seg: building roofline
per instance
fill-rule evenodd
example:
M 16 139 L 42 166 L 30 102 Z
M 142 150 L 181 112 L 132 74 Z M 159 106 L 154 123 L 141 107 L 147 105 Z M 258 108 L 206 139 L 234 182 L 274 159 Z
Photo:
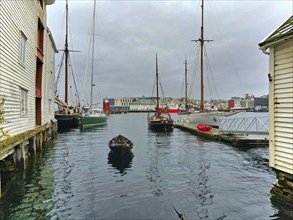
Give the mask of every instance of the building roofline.
M 293 15 L 291 15 L 288 19 L 273 31 L 265 38 L 258 44 L 261 50 L 265 50 L 269 47 L 279 42 L 293 37 Z
M 57 48 L 52 34 L 49 28 L 47 26 L 47 32 L 51 41 L 53 45 L 53 47 L 55 51 L 55 53 L 59 53 L 58 49 Z

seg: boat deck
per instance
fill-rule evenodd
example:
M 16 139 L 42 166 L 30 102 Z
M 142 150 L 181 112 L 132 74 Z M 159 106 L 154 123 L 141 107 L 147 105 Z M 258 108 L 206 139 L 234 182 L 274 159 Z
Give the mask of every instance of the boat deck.
M 193 134 L 212 140 L 228 143 L 234 146 L 248 146 L 259 146 L 263 145 L 268 146 L 269 144 L 268 136 L 264 135 L 245 134 L 233 133 L 223 133 L 218 129 L 214 128 L 210 131 L 202 131 L 197 128 L 195 124 L 180 122 L 175 122 L 175 127 Z

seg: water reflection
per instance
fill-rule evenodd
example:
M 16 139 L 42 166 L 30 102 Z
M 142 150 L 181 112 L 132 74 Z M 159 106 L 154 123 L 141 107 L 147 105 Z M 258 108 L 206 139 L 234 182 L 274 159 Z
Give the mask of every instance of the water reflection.
M 123 175 L 127 174 L 127 169 L 128 169 L 132 166 L 132 162 L 134 155 L 131 151 L 127 152 L 123 154 L 118 153 L 116 152 L 110 151 L 108 155 L 108 164 L 110 164 L 115 168 Z
M 152 183 L 151 190 L 153 195 L 156 196 L 162 196 L 164 195 L 164 191 L 166 191 L 167 185 L 167 184 L 161 174 L 161 172 L 163 173 L 167 171 L 161 170 L 160 170 L 162 167 L 168 169 L 168 164 L 170 164 L 169 158 L 168 156 L 170 153 L 171 142 L 171 138 L 173 134 L 173 132 L 164 132 L 156 131 L 149 129 L 148 132 L 148 138 L 149 136 L 148 145 L 148 151 L 150 163 L 149 168 L 145 169 L 146 174 L 146 178 Z
M 107 124 L 103 124 L 101 125 L 93 125 L 88 127 L 84 127 L 80 126 L 80 131 L 83 132 L 95 132 L 99 130 L 104 130 L 105 127 L 107 127 Z

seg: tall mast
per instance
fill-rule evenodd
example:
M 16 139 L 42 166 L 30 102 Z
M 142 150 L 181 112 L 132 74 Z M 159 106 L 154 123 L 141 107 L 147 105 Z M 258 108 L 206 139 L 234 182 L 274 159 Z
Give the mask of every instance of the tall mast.
M 187 100 L 187 59 L 185 55 L 185 109 L 187 110 L 188 101 Z
M 204 41 L 204 10 L 204 0 L 202 0 L 202 15 L 201 32 L 201 38 L 199 39 L 201 47 L 201 51 L 200 55 L 201 61 L 200 66 L 201 74 L 201 94 L 200 107 L 200 111 L 203 111 L 204 109 L 204 91 L 203 74 L 203 57 Z
M 197 40 L 191 40 L 197 42 L 198 42 L 199 40 L 201 49 L 200 52 L 200 71 L 201 81 L 200 86 L 201 90 L 200 107 L 200 111 L 203 111 L 204 109 L 204 83 L 203 79 L 204 69 L 203 60 L 204 46 L 204 42 L 209 42 L 214 40 L 208 40 L 204 39 L 204 0 L 202 0 L 202 4 L 201 6 L 202 10 L 201 23 L 201 37 Z
M 64 49 L 65 55 L 65 103 L 68 104 L 68 57 L 69 53 L 68 46 L 68 0 L 66 0 L 66 26 L 65 43 L 65 51 Z
M 93 18 L 93 22 L 92 39 L 92 58 L 91 75 L 91 89 L 90 106 L 90 110 L 92 110 L 93 98 L 93 85 L 94 87 L 93 81 L 94 65 L 94 54 L 95 42 L 94 38 L 95 40 L 95 12 L 96 4 L 96 0 L 94 0 L 94 5 Z
M 158 78 L 158 66 L 157 57 L 157 53 L 156 55 L 156 91 L 157 101 L 157 105 L 156 107 L 158 110 L 159 106 L 159 93 Z

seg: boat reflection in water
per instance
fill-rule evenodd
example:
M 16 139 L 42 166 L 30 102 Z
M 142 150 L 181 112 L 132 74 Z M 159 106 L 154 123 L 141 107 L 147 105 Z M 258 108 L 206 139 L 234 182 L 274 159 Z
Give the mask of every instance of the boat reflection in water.
M 107 128 L 107 124 L 102 124 L 104 125 L 95 125 L 87 127 L 80 126 L 80 131 L 83 132 L 96 132 L 96 131 L 105 129 L 106 126 Z
M 125 175 L 127 170 L 127 169 L 131 168 L 132 164 L 132 160 L 134 156 L 135 155 L 131 152 L 133 151 L 126 152 L 122 155 L 116 152 L 112 151 L 110 151 L 108 155 L 108 164 L 110 164 L 115 168 L 123 175 Z

